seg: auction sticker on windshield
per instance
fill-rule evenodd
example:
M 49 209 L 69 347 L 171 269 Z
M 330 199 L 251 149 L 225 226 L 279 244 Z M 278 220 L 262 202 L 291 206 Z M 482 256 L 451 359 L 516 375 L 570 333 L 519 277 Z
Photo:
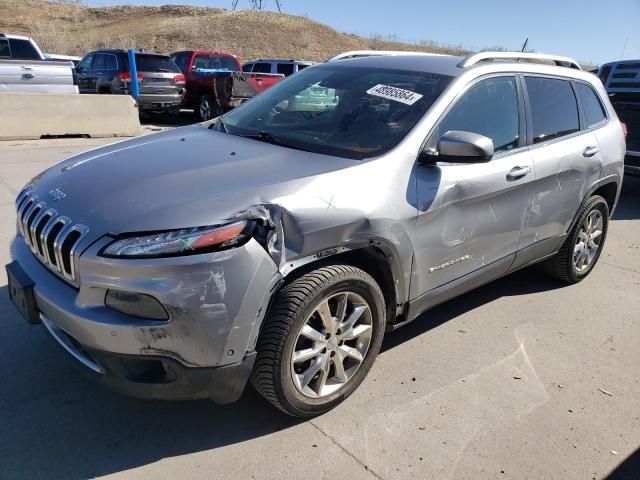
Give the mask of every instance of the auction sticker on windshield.
M 403 103 L 407 105 L 412 105 L 424 96 L 423 95 L 407 90 L 385 85 L 379 84 L 367 90 L 367 94 Z

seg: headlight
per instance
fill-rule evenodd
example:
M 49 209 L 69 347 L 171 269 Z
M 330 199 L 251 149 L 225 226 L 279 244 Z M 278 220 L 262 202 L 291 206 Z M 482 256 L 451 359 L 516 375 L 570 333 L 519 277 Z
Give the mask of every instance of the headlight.
M 242 244 L 250 238 L 254 225 L 252 221 L 240 221 L 229 225 L 219 226 L 197 227 L 193 228 L 176 230 L 141 236 L 133 236 L 125 238 L 117 239 L 102 251 L 101 255 L 107 257 L 125 257 L 140 258 L 172 256 L 205 253 L 228 248 Z

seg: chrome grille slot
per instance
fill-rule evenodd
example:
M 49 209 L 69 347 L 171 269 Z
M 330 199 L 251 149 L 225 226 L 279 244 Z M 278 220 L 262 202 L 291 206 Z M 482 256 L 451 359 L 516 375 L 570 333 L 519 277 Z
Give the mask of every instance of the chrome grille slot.
M 70 218 L 59 215 L 54 208 L 47 208 L 47 204 L 39 199 L 37 195 L 33 194 L 31 187 L 27 187 L 19 195 L 16 200 L 16 206 L 18 217 L 18 227 L 25 241 L 39 260 L 49 268 L 71 282 L 76 281 L 76 269 L 75 264 L 77 248 L 81 240 L 89 230 L 86 226 L 79 224 L 73 224 Z

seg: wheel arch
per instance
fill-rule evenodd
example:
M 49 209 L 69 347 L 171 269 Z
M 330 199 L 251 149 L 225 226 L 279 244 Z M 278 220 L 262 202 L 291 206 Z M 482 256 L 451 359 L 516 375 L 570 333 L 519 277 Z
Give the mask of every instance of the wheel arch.
M 402 313 L 408 293 L 408 287 L 404 280 L 402 265 L 393 247 L 383 240 L 372 240 L 364 244 L 360 243 L 331 248 L 287 263 L 286 268 L 283 273 L 283 280 L 271 297 L 271 303 L 280 289 L 306 273 L 326 265 L 345 264 L 359 268 L 373 277 L 380 287 L 383 293 L 387 313 L 386 317 L 387 325 L 393 324 L 397 316 Z
M 601 179 L 594 183 L 587 191 L 568 229 L 567 230 L 567 234 L 572 231 L 578 219 L 580 212 L 584 206 L 592 196 L 597 195 L 602 196 L 605 200 L 609 209 L 609 217 L 611 217 L 617 204 L 620 192 L 620 178 L 616 175 L 612 175 Z

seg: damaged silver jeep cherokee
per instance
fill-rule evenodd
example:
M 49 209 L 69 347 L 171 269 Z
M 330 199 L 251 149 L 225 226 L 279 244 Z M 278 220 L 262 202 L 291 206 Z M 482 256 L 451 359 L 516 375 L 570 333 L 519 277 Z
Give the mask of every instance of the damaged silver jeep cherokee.
M 544 260 L 549 273 L 567 282 L 579 282 L 592 270 L 602 250 L 621 185 L 625 150 L 623 131 L 599 80 L 565 57 L 485 52 L 466 58 L 447 56 L 394 56 L 351 59 L 309 67 L 215 121 L 117 143 L 75 156 L 36 176 L 17 197 L 18 233 L 11 245 L 12 263 L 7 266 L 11 298 L 30 323 L 42 323 L 63 348 L 101 381 L 127 394 L 164 399 L 209 398 L 222 403 L 237 400 L 249 379 L 264 397 L 288 414 L 305 417 L 321 414 L 339 404 L 357 388 L 373 365 L 385 332 L 411 321 L 428 308 L 527 265 Z

